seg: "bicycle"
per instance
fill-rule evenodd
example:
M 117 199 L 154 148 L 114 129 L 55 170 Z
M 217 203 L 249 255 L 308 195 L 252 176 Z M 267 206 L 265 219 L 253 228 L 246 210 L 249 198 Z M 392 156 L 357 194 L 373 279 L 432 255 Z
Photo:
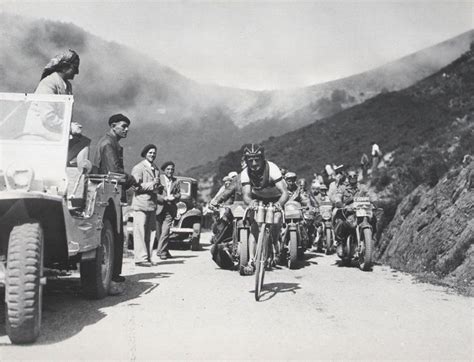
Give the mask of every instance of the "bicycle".
M 259 234 L 256 248 L 255 263 L 255 300 L 260 301 L 261 292 L 263 285 L 265 270 L 265 263 L 267 262 L 268 256 L 272 254 L 271 232 L 270 228 L 275 222 L 275 213 L 276 209 L 272 202 L 265 205 L 261 200 L 256 208 L 255 219 L 259 227 Z

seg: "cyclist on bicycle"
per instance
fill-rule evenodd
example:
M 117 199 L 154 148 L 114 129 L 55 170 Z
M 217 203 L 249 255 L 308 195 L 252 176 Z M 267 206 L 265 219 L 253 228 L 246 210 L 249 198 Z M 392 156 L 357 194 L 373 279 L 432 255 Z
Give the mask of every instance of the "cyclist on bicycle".
M 289 197 L 286 184 L 283 180 L 280 169 L 273 163 L 265 160 L 264 150 L 263 146 L 256 144 L 249 144 L 244 147 L 244 157 L 247 167 L 243 170 L 241 174 L 242 194 L 244 202 L 251 207 L 255 207 L 259 201 L 267 202 L 273 202 L 278 209 L 281 209 L 287 201 Z M 255 257 L 256 243 L 258 239 L 259 227 L 255 221 L 253 211 L 249 215 L 251 223 L 251 232 L 249 238 L 249 264 L 241 270 L 241 274 L 246 275 L 250 275 L 254 273 L 255 269 L 254 259 Z M 275 214 L 276 224 L 271 225 L 271 237 L 275 251 L 274 260 L 278 259 L 280 253 L 278 239 L 282 224 L 282 213 L 278 210 Z

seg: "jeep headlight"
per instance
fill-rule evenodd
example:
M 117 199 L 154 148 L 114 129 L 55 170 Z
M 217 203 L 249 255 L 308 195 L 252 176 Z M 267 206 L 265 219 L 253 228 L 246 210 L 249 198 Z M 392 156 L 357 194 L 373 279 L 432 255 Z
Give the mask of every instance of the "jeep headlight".
M 177 206 L 177 211 L 178 215 L 182 215 L 187 211 L 187 207 L 185 203 L 181 201 L 179 202 L 178 202 L 176 206 Z
M 16 189 L 24 190 L 28 191 L 34 178 L 34 172 L 32 168 L 28 167 L 16 168 L 12 166 L 7 169 L 5 176 L 6 184 L 8 189 L 13 189 L 18 190 Z

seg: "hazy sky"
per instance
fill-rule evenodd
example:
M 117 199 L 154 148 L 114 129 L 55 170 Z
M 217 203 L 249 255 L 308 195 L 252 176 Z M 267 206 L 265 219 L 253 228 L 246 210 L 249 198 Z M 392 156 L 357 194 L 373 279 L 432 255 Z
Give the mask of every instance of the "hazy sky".
M 90 32 L 107 40 L 112 40 L 131 47 L 149 55 L 158 61 L 197 81 L 254 89 L 288 88 L 313 84 L 346 76 L 367 70 L 452 37 L 473 28 L 473 1 L 348 1 L 332 2 L 310 1 L 300 2 L 264 1 L 214 2 L 190 1 L 36 1 L 32 2 L 0 0 L 0 10 L 23 15 L 72 22 Z

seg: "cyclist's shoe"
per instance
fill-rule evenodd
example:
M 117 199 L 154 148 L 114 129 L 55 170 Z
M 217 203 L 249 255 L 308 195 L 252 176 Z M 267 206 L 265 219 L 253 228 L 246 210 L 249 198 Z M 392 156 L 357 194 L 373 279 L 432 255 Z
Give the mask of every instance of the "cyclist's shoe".
M 276 267 L 277 265 L 281 265 L 282 263 L 282 254 L 280 253 L 275 253 L 275 254 L 272 260 L 272 267 Z
M 240 274 L 245 276 L 246 275 L 253 275 L 255 271 L 255 267 L 254 263 L 250 262 L 249 263 L 249 264 L 245 266 L 240 269 Z

